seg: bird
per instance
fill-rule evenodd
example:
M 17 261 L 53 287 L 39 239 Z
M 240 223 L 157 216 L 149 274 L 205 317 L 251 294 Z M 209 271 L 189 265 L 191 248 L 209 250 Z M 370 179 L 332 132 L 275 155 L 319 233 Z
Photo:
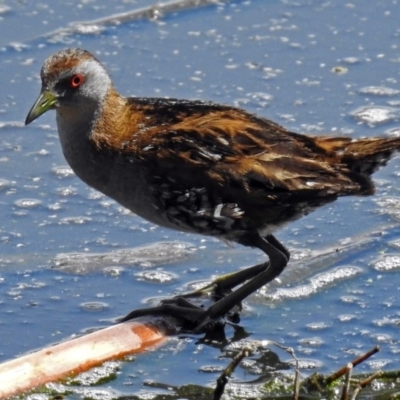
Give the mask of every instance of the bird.
M 110 197 L 133 213 L 157 225 L 179 231 L 210 236 L 263 251 L 267 257 L 266 262 L 216 278 L 214 288 L 220 295 L 208 308 L 196 306 L 184 296 L 177 296 L 157 306 L 131 311 L 122 321 L 148 314 L 169 314 L 184 319 L 186 330 L 195 332 L 204 331 L 211 322 L 221 319 L 250 295 L 281 274 L 289 262 L 290 252 L 275 236 L 275 232 L 287 224 L 342 196 L 371 196 L 375 190 L 371 175 L 387 162 L 400 147 L 400 138 L 382 137 L 355 139 L 343 136 L 317 136 L 293 132 L 270 120 L 236 107 L 206 101 L 147 97 L 125 97 L 117 92 L 106 69 L 100 61 L 87 50 L 71 48 L 60 50 L 46 59 L 41 69 L 41 93 L 26 117 L 26 126 L 49 110 L 55 110 L 57 127 L 64 157 L 77 176 L 88 185 Z

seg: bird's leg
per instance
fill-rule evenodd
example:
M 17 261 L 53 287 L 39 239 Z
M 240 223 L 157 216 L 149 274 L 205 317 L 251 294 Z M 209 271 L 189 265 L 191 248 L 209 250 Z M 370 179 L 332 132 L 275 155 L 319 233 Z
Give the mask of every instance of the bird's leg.
M 229 294 L 233 288 L 241 284 L 259 274 L 263 270 L 267 268 L 269 264 L 269 260 L 267 262 L 235 272 L 230 273 L 219 276 L 210 283 L 205 286 L 201 288 L 185 294 L 178 296 L 184 298 L 199 297 L 211 293 L 215 299 L 218 299 L 225 296 L 228 292 Z
M 289 260 L 290 254 L 286 248 L 272 235 L 263 238 L 257 234 L 253 234 L 244 238 L 239 242 L 247 246 L 257 247 L 264 251 L 269 257 L 269 261 L 236 273 L 226 275 L 217 279 L 217 286 L 220 285 L 224 292 L 229 291 L 229 292 L 206 309 L 196 306 L 182 296 L 178 296 L 169 300 L 163 301 L 161 305 L 153 308 L 134 310 L 119 321 L 122 322 L 134 318 L 147 315 L 169 315 L 179 319 L 183 322 L 184 330 L 196 333 L 207 331 L 207 327 L 214 322 L 222 318 L 232 310 L 236 306 L 240 305 L 243 300 L 251 294 L 278 276 L 285 268 Z M 240 284 L 244 284 L 234 291 L 231 290 Z
M 272 245 L 282 253 L 286 256 L 288 262 L 290 258 L 290 253 L 284 245 L 282 245 L 274 235 L 271 234 L 266 237 L 266 238 L 271 245 Z
M 270 265 L 270 261 L 269 260 L 264 263 L 235 272 L 223 275 L 218 277 L 209 284 L 202 288 L 182 295 L 179 297 L 187 298 L 199 296 L 212 292 L 217 299 L 226 296 L 235 287 L 255 277 L 264 270 L 268 269 Z M 287 257 L 287 261 L 289 261 L 290 255 L 289 251 L 272 235 L 267 235 L 266 240 L 273 246 Z
M 257 247 L 264 251 L 269 256 L 269 262 L 263 263 L 264 269 L 256 275 L 251 277 L 241 286 L 216 302 L 205 311 L 204 319 L 198 325 L 193 332 L 201 332 L 207 325 L 211 321 L 221 318 L 226 314 L 234 307 L 240 304 L 243 300 L 266 284 L 270 282 L 282 273 L 288 262 L 290 257 L 290 253 L 272 234 L 263 239 L 258 233 L 244 238 L 240 243 L 248 246 Z

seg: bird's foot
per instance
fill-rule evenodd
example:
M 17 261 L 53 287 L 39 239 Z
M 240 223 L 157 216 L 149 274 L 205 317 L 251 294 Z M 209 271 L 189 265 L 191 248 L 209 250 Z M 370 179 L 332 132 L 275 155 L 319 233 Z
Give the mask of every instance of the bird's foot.
M 123 322 L 136 318 L 146 316 L 169 316 L 178 320 L 180 328 L 183 332 L 197 333 L 206 333 L 214 330 L 216 325 L 223 325 L 227 323 L 234 325 L 238 324 L 240 320 L 241 303 L 243 296 L 236 296 L 234 288 L 257 276 L 261 272 L 267 268 L 269 262 L 232 273 L 220 276 L 204 287 L 188 293 L 164 300 L 158 305 L 150 308 L 134 310 L 118 321 Z M 194 304 L 194 301 L 198 302 L 200 298 L 206 298 L 211 299 L 213 303 L 207 307 Z
M 177 296 L 170 299 L 163 300 L 159 305 L 147 308 L 134 310 L 119 320 L 118 322 L 124 322 L 133 319 L 145 316 L 168 316 L 178 320 L 180 331 L 190 333 L 205 333 L 215 330 L 216 326 L 220 327 L 228 323 L 235 326 L 239 321 L 239 307 L 235 307 L 224 315 L 213 315 L 213 304 L 207 308 L 195 304 L 189 301 L 187 297 L 193 297 L 191 293 L 183 296 Z M 195 291 L 196 297 L 200 296 L 200 292 Z

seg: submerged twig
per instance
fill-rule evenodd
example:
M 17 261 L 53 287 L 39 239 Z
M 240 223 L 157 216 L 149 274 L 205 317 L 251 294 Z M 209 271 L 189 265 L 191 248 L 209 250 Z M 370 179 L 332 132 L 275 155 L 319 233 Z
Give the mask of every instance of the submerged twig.
M 268 340 L 268 343 L 270 343 L 275 346 L 285 351 L 292 356 L 295 362 L 295 372 L 294 385 L 293 396 L 293 400 L 298 400 L 299 398 L 300 384 L 300 376 L 299 361 L 295 354 L 294 349 L 291 347 L 287 347 L 279 344 L 279 343 L 272 341 Z
M 346 366 L 345 382 L 343 387 L 341 396 L 341 400 L 347 400 L 348 395 L 350 388 L 350 382 L 353 368 L 353 364 L 352 363 L 348 363 Z
M 293 400 L 297 400 L 299 399 L 300 383 L 300 373 L 298 363 L 297 361 L 295 372 L 294 388 L 293 399 Z
M 375 354 L 380 350 L 379 346 L 375 346 L 375 347 L 368 351 L 362 355 L 351 361 L 351 364 L 355 367 Z M 328 385 L 347 373 L 348 364 L 347 364 L 335 372 L 325 379 L 325 383 Z
M 248 356 L 250 353 L 250 348 L 245 347 L 234 357 L 230 364 L 226 367 L 217 380 L 217 385 L 214 392 L 213 400 L 219 400 L 224 392 L 228 379 L 232 374 L 243 358 Z
M 382 371 L 378 371 L 369 377 L 359 382 L 352 395 L 351 400 L 356 400 L 357 397 L 360 391 L 367 386 L 370 385 L 373 380 L 380 377 L 382 375 Z
M 320 374 L 314 374 L 303 381 L 301 385 L 304 388 L 308 391 L 316 391 L 320 393 L 326 392 L 329 385 L 343 376 L 349 373 L 349 364 L 347 364 L 327 377 Z M 380 350 L 379 346 L 375 346 L 375 347 L 350 362 L 353 368 L 369 358 Z M 341 398 L 347 399 L 347 397 L 343 397 Z

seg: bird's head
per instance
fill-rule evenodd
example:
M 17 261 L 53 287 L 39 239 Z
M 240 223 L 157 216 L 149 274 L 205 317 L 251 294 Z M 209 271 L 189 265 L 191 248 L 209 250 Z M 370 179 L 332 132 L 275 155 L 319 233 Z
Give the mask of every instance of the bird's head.
M 88 51 L 79 49 L 67 49 L 58 52 L 47 58 L 42 67 L 41 72 L 42 89 L 39 97 L 30 110 L 26 118 L 25 124 L 27 125 L 49 110 L 54 109 L 67 112 L 72 115 L 78 116 L 88 110 L 94 111 L 101 105 L 108 91 L 112 85 L 111 80 L 107 72 L 100 62 Z

